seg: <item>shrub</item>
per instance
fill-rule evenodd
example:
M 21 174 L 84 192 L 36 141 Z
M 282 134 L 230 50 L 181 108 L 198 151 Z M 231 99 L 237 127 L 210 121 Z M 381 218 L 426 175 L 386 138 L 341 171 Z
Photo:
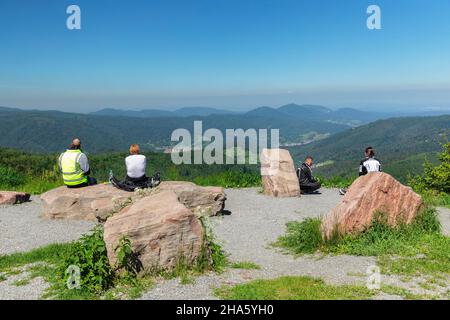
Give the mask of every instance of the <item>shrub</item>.
M 25 184 L 26 180 L 26 178 L 24 175 L 13 169 L 8 167 L 1 167 L 0 165 L 0 186 L 8 188 L 15 187 Z
M 63 260 L 59 269 L 62 274 L 62 279 L 66 282 L 70 276 L 66 272 L 67 268 L 72 265 L 76 266 L 80 268 L 80 285 L 81 289 L 86 290 L 90 292 L 99 293 L 106 290 L 113 284 L 114 276 L 114 271 L 111 269 L 106 252 L 106 247 L 103 238 L 103 227 L 99 225 L 94 228 L 92 233 L 84 235 L 77 241 L 73 245 L 70 251 Z
M 424 174 L 410 179 L 410 184 L 416 191 L 421 192 L 428 190 L 433 190 L 438 193 L 443 193 L 450 194 L 450 143 L 448 143 L 443 145 L 442 153 L 439 154 L 438 158 L 441 163 L 437 166 L 433 166 L 428 160 L 424 164 Z
M 319 218 L 308 218 L 301 222 L 294 221 L 287 224 L 287 235 L 280 237 L 276 245 L 284 247 L 289 248 L 292 252 L 297 254 L 308 253 L 313 253 L 320 249 L 323 244 L 322 236 L 320 231 L 321 219 Z

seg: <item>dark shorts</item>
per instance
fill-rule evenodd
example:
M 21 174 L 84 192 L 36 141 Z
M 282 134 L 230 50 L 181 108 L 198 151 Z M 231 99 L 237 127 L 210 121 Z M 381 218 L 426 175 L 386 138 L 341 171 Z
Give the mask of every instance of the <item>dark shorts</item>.
M 88 178 L 88 182 L 73 186 L 66 186 L 69 188 L 79 188 L 95 185 L 97 184 L 97 180 L 95 178 L 91 177 L 86 177 Z
M 313 192 L 319 189 L 320 189 L 321 185 L 320 182 L 310 182 L 312 183 L 300 184 L 300 190 L 307 193 L 309 192 Z

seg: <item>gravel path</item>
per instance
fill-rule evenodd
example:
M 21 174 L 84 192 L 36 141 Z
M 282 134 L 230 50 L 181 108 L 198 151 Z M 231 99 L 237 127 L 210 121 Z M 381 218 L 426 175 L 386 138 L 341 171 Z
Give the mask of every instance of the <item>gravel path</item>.
M 375 259 L 369 257 L 341 256 L 314 258 L 300 257 L 296 258 L 282 253 L 269 246 L 280 236 L 285 233 L 285 224 L 290 221 L 324 215 L 341 200 L 336 189 L 324 189 L 320 195 L 309 195 L 298 198 L 272 198 L 258 193 L 256 189 L 247 189 L 243 190 L 229 189 L 227 193 L 226 209 L 232 211 L 230 215 L 213 218 L 214 232 L 233 262 L 248 261 L 256 263 L 262 269 L 256 270 L 249 270 L 231 269 L 219 275 L 209 274 L 196 278 L 193 284 L 181 284 L 178 279 L 158 282 L 156 286 L 141 298 L 146 299 L 216 299 L 213 293 L 213 289 L 222 285 L 240 283 L 255 279 L 273 278 L 285 275 L 306 275 L 320 277 L 329 283 L 339 284 L 361 282 L 364 278 L 353 276 L 357 274 L 365 274 L 368 266 L 375 264 Z
M 179 279 L 158 281 L 154 288 L 142 296 L 143 299 L 216 299 L 213 292 L 215 288 L 228 284 L 235 284 L 257 279 L 266 279 L 286 275 L 306 275 L 320 277 L 329 283 L 337 284 L 352 283 L 364 283 L 367 267 L 375 264 L 375 259 L 370 257 L 341 256 L 327 257 L 294 257 L 284 254 L 269 245 L 285 232 L 285 224 L 290 221 L 324 215 L 339 202 L 340 197 L 335 189 L 324 189 L 320 195 L 311 195 L 294 198 L 281 199 L 268 197 L 258 193 L 257 189 L 249 189 L 227 189 L 226 209 L 232 214 L 212 218 L 212 223 L 215 234 L 232 261 L 239 262 L 246 261 L 253 262 L 260 266 L 259 270 L 230 269 L 221 274 L 209 273 L 196 278 L 192 284 L 181 284 Z M 76 239 L 92 228 L 94 222 L 63 220 L 46 220 L 39 217 L 41 201 L 36 197 L 32 197 L 31 202 L 14 206 L 0 206 L 0 255 L 30 250 L 51 243 L 66 242 Z M 37 299 L 43 292 L 47 285 L 42 279 L 38 278 L 25 285 L 17 286 L 15 282 L 26 277 L 26 273 L 8 276 L 7 280 L 0 280 L 0 299 Z M 440 217 L 445 234 L 450 234 L 450 209 L 439 208 Z M 380 296 L 380 298 L 396 298 L 391 296 Z
M 53 243 L 69 242 L 80 237 L 80 235 L 90 230 L 93 226 L 93 222 L 81 221 L 59 220 L 51 220 L 41 219 L 39 216 L 41 206 L 39 197 L 32 197 L 30 202 L 12 206 L 0 206 L 0 255 L 29 250 Z
M 441 207 L 437 209 L 439 214 L 439 217 L 441 222 L 443 233 L 448 236 L 450 236 L 450 209 Z

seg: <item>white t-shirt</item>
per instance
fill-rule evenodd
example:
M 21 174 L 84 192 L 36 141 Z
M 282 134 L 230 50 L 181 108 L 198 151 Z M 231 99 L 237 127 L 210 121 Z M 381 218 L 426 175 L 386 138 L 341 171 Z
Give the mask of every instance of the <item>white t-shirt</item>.
M 125 160 L 127 172 L 127 176 L 131 178 L 139 178 L 144 176 L 146 172 L 146 157 L 143 155 L 131 155 L 125 158 Z

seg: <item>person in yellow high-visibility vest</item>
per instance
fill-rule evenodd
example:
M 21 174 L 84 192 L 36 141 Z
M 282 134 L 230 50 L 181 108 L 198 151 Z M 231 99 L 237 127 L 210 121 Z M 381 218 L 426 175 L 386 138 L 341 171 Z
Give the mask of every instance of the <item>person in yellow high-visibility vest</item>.
M 79 138 L 74 138 L 69 148 L 64 152 L 60 156 L 58 162 L 60 170 L 61 171 L 63 180 L 66 186 L 70 188 L 78 188 L 96 184 L 95 178 L 89 177 L 90 173 L 90 169 L 88 159 L 86 155 L 81 151 L 81 142 Z

